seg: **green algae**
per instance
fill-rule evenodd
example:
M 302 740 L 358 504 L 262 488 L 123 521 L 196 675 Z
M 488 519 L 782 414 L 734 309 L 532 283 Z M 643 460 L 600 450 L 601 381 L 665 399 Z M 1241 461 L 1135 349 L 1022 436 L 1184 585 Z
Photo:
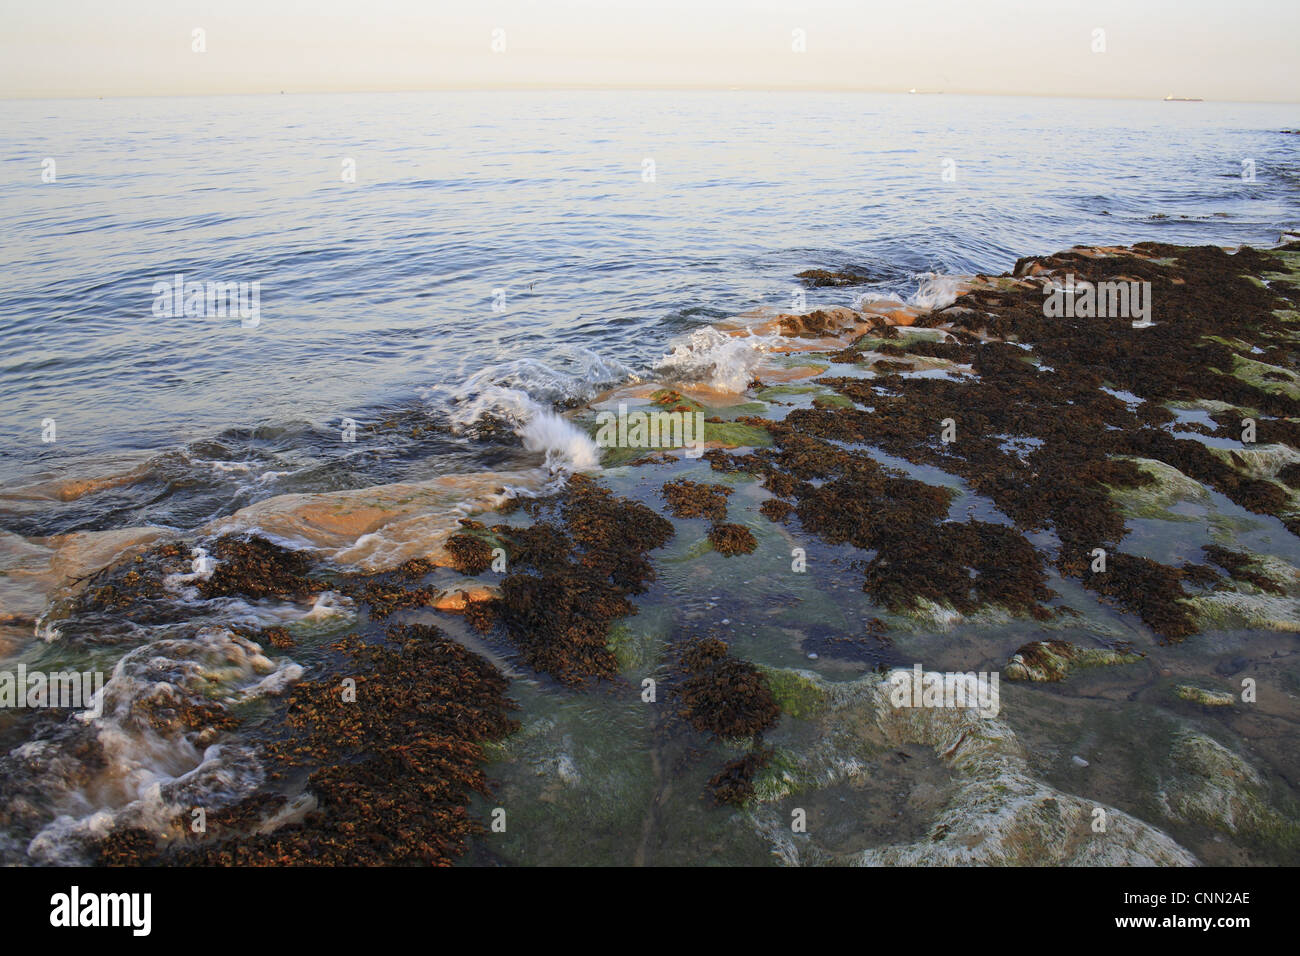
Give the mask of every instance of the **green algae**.
M 706 422 L 704 429 L 704 440 L 708 445 L 732 448 L 757 447 L 770 447 L 773 442 L 770 432 L 765 428 L 751 424 L 736 422 Z
M 1236 702 L 1236 698 L 1230 693 L 1211 690 L 1187 684 L 1180 684 L 1175 689 L 1175 695 L 1182 700 L 1211 707 L 1233 706 Z
M 1123 459 L 1134 462 L 1138 470 L 1152 480 L 1146 484 L 1127 487 L 1109 487 L 1110 495 L 1126 517 L 1178 521 L 1192 521 L 1197 519 L 1190 516 L 1176 514 L 1169 510 L 1172 505 L 1185 501 L 1208 502 L 1210 498 L 1209 491 L 1202 485 L 1172 466 L 1158 460 L 1134 457 Z
M 1233 368 L 1231 374 L 1240 380 L 1263 391 L 1281 395 L 1294 400 L 1300 400 L 1300 376 L 1287 369 L 1235 355 Z
M 617 660 L 620 673 L 625 674 L 641 675 L 650 671 L 657 665 L 667 644 L 672 625 L 672 617 L 670 608 L 650 606 L 632 618 L 616 623 L 611 629 L 607 637 L 607 647 Z
M 824 707 L 826 700 L 826 696 L 815 675 L 810 672 L 774 667 L 759 667 L 767 677 L 770 687 L 779 707 L 784 712 L 797 719 L 808 719 Z
M 802 763 L 796 753 L 783 748 L 775 748 L 766 765 L 753 778 L 753 803 L 771 803 L 805 790 L 810 789 L 816 785 L 816 779 Z
M 1195 823 L 1260 844 L 1271 845 L 1275 850 L 1292 851 L 1300 844 L 1300 825 L 1292 814 L 1282 814 L 1270 803 L 1267 784 L 1261 774 L 1242 757 L 1209 736 L 1189 729 L 1176 734 L 1167 768 L 1158 793 L 1160 803 L 1171 818 L 1184 822 Z
M 827 391 L 824 387 L 813 385 L 799 385 L 781 384 L 779 385 L 765 386 L 754 393 L 756 397 L 764 401 L 768 401 L 774 398 L 796 395 L 803 395 Z

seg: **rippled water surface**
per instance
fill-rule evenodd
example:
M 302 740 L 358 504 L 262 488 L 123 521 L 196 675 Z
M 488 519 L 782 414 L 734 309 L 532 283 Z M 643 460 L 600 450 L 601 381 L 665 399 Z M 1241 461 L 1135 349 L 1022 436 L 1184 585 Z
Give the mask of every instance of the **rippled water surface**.
M 420 400 L 436 410 L 451 389 L 482 368 L 516 361 L 514 383 L 543 403 L 648 367 L 683 331 L 756 306 L 789 307 L 794 273 L 817 266 L 866 272 L 886 291 L 913 289 L 917 272 L 1003 272 L 1018 258 L 1085 242 L 1273 243 L 1300 211 L 1293 106 L 850 94 L 537 92 L 11 101 L 0 103 L 6 149 L 0 167 L 0 358 L 4 445 L 0 484 L 107 470 L 105 463 L 166 453 L 178 456 L 173 484 L 160 483 L 130 518 L 186 526 L 251 497 L 286 490 L 320 489 L 410 476 L 384 456 L 338 443 L 343 418 L 365 423 Z M 153 286 L 179 273 L 191 281 L 259 282 L 260 323 L 247 329 L 234 317 L 155 317 Z M 195 503 L 179 491 L 232 461 L 261 479 L 228 487 L 203 479 L 203 493 L 232 500 Z M 457 470 L 455 442 L 408 449 L 424 471 Z M 22 526 L 24 534 L 96 526 L 95 516 L 64 513 L 49 527 Z M 811 290 L 808 305 L 849 301 L 846 290 Z M 57 442 L 40 441 L 44 419 L 56 421 Z M 57 182 L 41 182 L 45 158 L 54 159 Z M 1255 162 L 1256 182 L 1243 182 L 1241 161 Z M 494 290 L 504 290 L 504 311 L 493 311 Z

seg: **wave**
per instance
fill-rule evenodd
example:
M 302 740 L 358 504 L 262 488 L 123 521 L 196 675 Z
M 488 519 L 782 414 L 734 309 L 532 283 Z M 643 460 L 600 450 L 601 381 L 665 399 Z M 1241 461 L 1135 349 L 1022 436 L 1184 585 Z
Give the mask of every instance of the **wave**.
M 575 350 L 570 359 L 574 370 L 560 368 L 527 357 L 483 368 L 447 394 L 453 428 L 462 432 L 488 422 L 506 422 L 528 450 L 544 454 L 546 467 L 553 472 L 581 472 L 599 468 L 600 451 L 591 438 L 556 411 L 556 406 L 589 400 L 603 387 L 635 378 L 629 368 L 621 363 L 605 359 L 590 350 Z
M 743 392 L 753 378 L 753 373 L 767 353 L 772 351 L 784 340 L 778 335 L 728 335 L 713 327 L 704 327 L 670 341 L 670 352 L 655 364 L 655 373 L 666 381 L 701 386 L 722 392 L 735 393 Z
M 970 280 L 967 276 L 933 273 L 923 273 L 912 277 L 919 281 L 917 289 L 902 300 L 905 305 L 912 306 L 922 311 L 931 311 L 945 308 L 953 303 L 962 292 L 964 285 Z M 858 296 L 854 303 L 855 308 L 862 308 L 876 302 L 888 302 L 899 301 L 895 295 L 872 291 L 868 291 Z

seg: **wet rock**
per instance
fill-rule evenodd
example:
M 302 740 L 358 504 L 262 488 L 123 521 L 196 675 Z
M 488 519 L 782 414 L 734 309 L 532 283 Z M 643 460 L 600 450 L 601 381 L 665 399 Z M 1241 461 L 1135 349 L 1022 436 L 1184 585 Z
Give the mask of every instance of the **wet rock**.
M 799 753 L 781 748 L 754 786 L 762 802 L 752 811 L 754 826 L 771 841 L 778 857 L 791 864 L 917 865 L 1195 865 L 1196 858 L 1161 831 L 1116 808 L 1058 790 L 1033 775 L 1023 745 L 1006 723 L 965 708 L 893 707 L 886 676 L 873 675 L 851 683 L 829 684 L 804 674 L 822 685 L 825 704 L 814 716 L 817 743 Z M 815 827 L 806 835 L 792 834 L 786 818 L 773 804 L 792 792 L 824 788 L 840 781 L 866 777 L 882 755 L 903 745 L 929 746 L 955 780 L 951 795 L 930 821 L 922 840 L 847 852 L 817 841 Z M 1095 832 L 1092 826 L 1097 808 L 1105 812 L 1106 832 Z
M 822 269 L 809 269 L 795 275 L 807 288 L 842 287 L 866 284 L 876 280 L 867 274 L 854 271 L 834 271 Z
M 1072 669 L 1128 663 L 1139 659 L 1144 655 L 1131 651 L 1105 648 L 1084 648 L 1063 640 L 1034 641 L 1021 647 L 1012 656 L 1003 669 L 1007 680 L 1022 681 L 1062 681 Z
M 1176 696 L 1183 700 L 1211 707 L 1220 707 L 1231 706 L 1236 703 L 1236 698 L 1230 693 L 1210 690 L 1187 684 L 1182 684 L 1175 688 Z
M 173 533 L 163 528 L 142 527 L 106 531 L 78 532 L 44 538 L 29 539 L 6 532 L 0 532 L 0 623 L 31 625 L 55 598 L 72 596 L 86 579 L 117 562 L 171 537 Z
M 1294 816 L 1284 816 L 1271 805 L 1265 780 L 1249 762 L 1211 737 L 1186 727 L 1176 734 L 1156 797 L 1171 818 L 1180 822 L 1201 824 L 1220 831 L 1294 850 L 1300 843 L 1300 827 Z
M 1132 460 L 1140 472 L 1152 480 L 1144 484 L 1117 488 L 1112 491 L 1112 496 L 1128 517 L 1153 518 L 1164 520 L 1188 520 L 1170 511 L 1171 506 L 1184 501 L 1209 501 L 1209 494 L 1205 487 L 1171 466 L 1157 460 L 1136 458 Z
M 499 600 L 501 595 L 500 588 L 477 585 L 472 585 L 467 587 L 446 589 L 440 592 L 433 603 L 433 607 L 439 611 L 459 613 L 465 612 L 470 605 Z
M 542 472 L 523 471 L 442 476 L 422 482 L 400 483 L 326 493 L 281 495 L 259 501 L 223 518 L 216 519 L 199 531 L 205 537 L 256 531 L 270 537 L 316 551 L 319 556 L 368 572 L 392 569 L 413 558 L 443 558 L 442 543 L 459 529 L 461 519 L 472 513 L 492 510 L 510 499 L 506 488 L 538 488 L 545 476 Z

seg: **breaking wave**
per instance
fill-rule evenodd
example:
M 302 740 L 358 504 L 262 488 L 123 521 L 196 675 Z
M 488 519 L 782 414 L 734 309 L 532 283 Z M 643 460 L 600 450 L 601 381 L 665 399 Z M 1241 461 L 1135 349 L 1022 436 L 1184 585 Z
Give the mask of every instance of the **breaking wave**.
M 544 454 L 547 468 L 554 472 L 579 472 L 598 468 L 601 454 L 593 440 L 556 410 L 555 406 L 586 401 L 602 387 L 634 378 L 629 368 L 582 349 L 571 356 L 572 370 L 559 368 L 529 357 L 488 367 L 474 374 L 447 395 L 453 427 L 462 431 L 490 420 L 506 422 L 528 450 Z
M 918 281 L 918 288 L 902 300 L 905 305 L 913 306 L 923 311 L 942 309 L 953 304 L 961 293 L 963 284 L 967 281 L 967 277 L 934 273 L 925 273 L 914 276 Z M 855 308 L 861 308 L 875 302 L 886 301 L 898 301 L 897 295 L 873 291 L 862 293 L 855 301 Z
M 764 355 L 780 343 L 782 337 L 775 335 L 730 336 L 712 327 L 704 327 L 670 341 L 670 352 L 656 363 L 655 374 L 666 381 L 697 385 L 728 393 L 738 393 L 745 390 Z

